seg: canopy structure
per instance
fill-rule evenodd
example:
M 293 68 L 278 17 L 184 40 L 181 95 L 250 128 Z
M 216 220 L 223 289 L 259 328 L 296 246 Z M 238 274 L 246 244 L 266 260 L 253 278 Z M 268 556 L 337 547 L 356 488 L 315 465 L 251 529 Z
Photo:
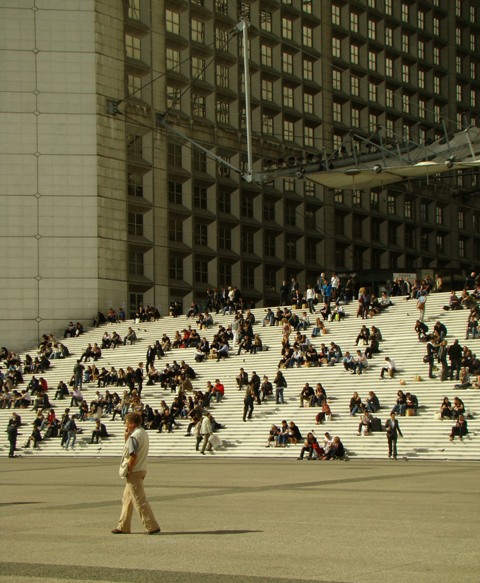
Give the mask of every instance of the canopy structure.
M 471 127 L 456 134 L 450 139 L 443 138 L 428 146 L 417 146 L 403 155 L 383 147 L 379 147 L 378 158 L 368 155 L 368 161 L 362 162 L 362 156 L 339 159 L 333 162 L 332 168 L 318 172 L 306 173 L 304 178 L 332 189 L 360 189 L 384 186 L 409 179 L 415 179 L 438 175 L 449 171 L 470 169 L 480 166 L 480 130 L 475 127 Z

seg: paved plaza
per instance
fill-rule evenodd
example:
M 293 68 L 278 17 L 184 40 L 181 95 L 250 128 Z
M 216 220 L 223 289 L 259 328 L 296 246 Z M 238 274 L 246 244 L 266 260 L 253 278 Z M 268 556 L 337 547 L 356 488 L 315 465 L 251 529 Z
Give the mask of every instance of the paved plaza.
M 144 536 L 139 521 L 134 517 L 134 535 L 112 535 L 109 531 L 117 525 L 123 484 L 118 477 L 117 459 L 1 459 L 1 512 L 0 583 L 42 582 L 104 582 L 221 583 L 326 582 L 345 583 L 477 582 L 480 578 L 480 467 L 478 463 L 452 462 L 315 462 L 211 459 L 152 459 L 146 481 L 146 492 L 163 530 L 160 536 Z

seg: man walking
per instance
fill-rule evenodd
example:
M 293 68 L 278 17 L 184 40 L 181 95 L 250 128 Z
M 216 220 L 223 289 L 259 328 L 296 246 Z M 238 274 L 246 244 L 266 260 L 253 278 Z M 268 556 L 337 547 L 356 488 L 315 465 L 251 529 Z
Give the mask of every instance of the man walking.
M 120 470 L 120 474 L 126 481 L 122 502 L 122 509 L 117 528 L 112 530 L 112 534 L 129 534 L 131 530 L 131 522 L 134 505 L 148 534 L 155 534 L 160 533 L 160 529 L 145 495 L 143 482 L 147 472 L 147 461 L 149 446 L 148 433 L 142 428 L 142 416 L 138 413 L 130 413 L 125 416 L 125 443 Z
M 403 435 L 400 429 L 398 422 L 395 417 L 395 413 L 391 413 L 390 418 L 386 420 L 385 425 L 386 432 L 388 443 L 388 457 L 390 458 L 397 459 L 397 443 L 398 433 L 403 439 Z

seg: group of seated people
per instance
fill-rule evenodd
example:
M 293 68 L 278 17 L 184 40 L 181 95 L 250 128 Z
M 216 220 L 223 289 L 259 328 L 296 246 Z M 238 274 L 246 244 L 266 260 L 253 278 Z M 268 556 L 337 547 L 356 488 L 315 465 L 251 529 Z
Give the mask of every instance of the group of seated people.
M 377 412 L 380 408 L 380 402 L 378 397 L 375 392 L 371 390 L 363 401 L 362 400 L 357 391 L 354 391 L 350 400 L 349 407 L 350 416 L 354 416 L 358 413 L 362 413 L 366 412 L 373 413 Z
M 346 452 L 343 444 L 338 436 L 332 437 L 327 431 L 324 435 L 323 443 L 321 446 L 319 443 L 313 432 L 309 432 L 305 440 L 298 459 L 303 461 L 305 454 L 309 453 L 306 459 L 310 460 L 314 459 L 319 460 L 333 460 L 345 458 Z

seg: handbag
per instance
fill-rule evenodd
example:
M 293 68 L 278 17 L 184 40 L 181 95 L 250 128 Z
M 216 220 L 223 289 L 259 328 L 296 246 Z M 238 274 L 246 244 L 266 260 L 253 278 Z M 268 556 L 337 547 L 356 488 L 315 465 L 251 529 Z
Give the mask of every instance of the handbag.
M 213 449 L 216 449 L 222 445 L 222 441 L 219 436 L 215 434 L 211 434 L 209 438 L 209 444 L 211 445 Z
M 121 462 L 119 469 L 119 476 L 121 479 L 125 479 L 127 477 L 128 473 L 128 465 L 129 459 L 128 457 L 124 457 Z

